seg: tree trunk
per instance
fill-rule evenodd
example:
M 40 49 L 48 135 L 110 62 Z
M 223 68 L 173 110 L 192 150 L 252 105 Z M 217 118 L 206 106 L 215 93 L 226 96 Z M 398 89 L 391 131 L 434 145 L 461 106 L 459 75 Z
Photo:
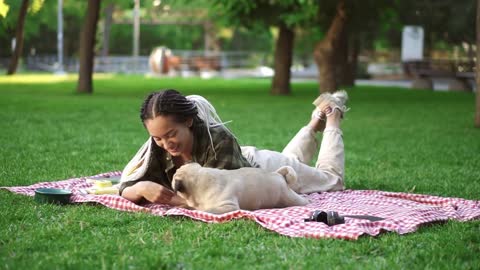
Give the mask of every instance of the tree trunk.
M 318 68 L 319 76 L 319 89 L 320 93 L 327 92 L 332 92 L 337 90 L 338 86 L 336 78 L 336 69 L 338 60 L 336 59 L 338 55 L 334 52 L 339 48 L 341 39 L 341 34 L 345 27 L 346 23 L 346 12 L 344 0 L 341 0 L 338 4 L 335 16 L 328 30 L 326 37 L 315 46 L 314 53 L 314 57 Z
M 476 83 L 476 104 L 475 123 L 475 127 L 480 128 L 480 0 L 477 0 L 477 4 L 476 25 L 476 45 L 477 49 L 476 52 L 477 56 L 476 59 Z
M 12 75 L 16 73 L 17 68 L 20 56 L 21 56 L 23 49 L 24 38 L 23 37 L 25 20 L 28 8 L 29 2 L 28 0 L 23 0 L 22 3 L 17 23 L 16 33 L 15 40 L 16 42 L 13 54 L 12 55 L 7 72 L 7 75 Z
M 271 95 L 289 95 L 291 91 L 290 90 L 290 81 L 291 73 L 290 69 L 292 64 L 292 60 L 294 40 L 294 31 L 282 23 L 279 27 L 279 36 L 276 42 L 275 48 L 274 61 L 274 75 L 272 80 Z
M 340 86 L 351 87 L 355 85 L 356 72 L 358 63 L 359 45 L 359 41 L 355 33 L 351 33 L 348 38 L 345 34 L 346 42 L 345 47 L 346 53 L 341 57 L 344 57 L 343 71 L 342 73 Z
M 337 54 L 336 59 L 338 59 L 336 70 L 337 87 L 347 86 L 348 84 L 349 72 L 350 74 L 349 65 L 349 40 L 347 32 L 348 32 L 345 27 L 341 34 L 339 45 L 339 48 L 333 53 Z
M 218 30 L 214 23 L 212 21 L 208 20 L 203 24 L 204 30 L 204 51 L 207 52 L 220 52 L 221 50 L 220 42 L 218 38 L 217 39 Z
M 80 44 L 79 61 L 80 65 L 79 72 L 79 76 L 77 88 L 77 92 L 82 93 L 93 93 L 92 78 L 94 58 L 94 49 L 97 23 L 99 15 L 100 5 L 101 0 L 89 0 L 83 28 L 80 38 Z
M 113 13 L 115 6 L 113 2 L 111 2 L 105 7 L 104 14 L 105 14 L 103 30 L 103 42 L 101 54 L 104 58 L 105 57 L 109 55 L 109 46 L 110 32 L 112 23 L 112 19 Z

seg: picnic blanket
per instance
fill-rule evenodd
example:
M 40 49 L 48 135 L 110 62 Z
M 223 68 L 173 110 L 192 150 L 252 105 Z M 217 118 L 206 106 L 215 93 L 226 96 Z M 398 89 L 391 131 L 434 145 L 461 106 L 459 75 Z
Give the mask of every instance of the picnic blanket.
M 428 223 L 451 220 L 466 221 L 480 218 L 480 201 L 417 194 L 379 191 L 375 190 L 349 190 L 334 192 L 315 193 L 304 196 L 310 200 L 309 204 L 305 206 L 276 209 L 264 209 L 253 211 L 240 210 L 220 215 L 194 210 L 190 210 L 159 204 L 151 204 L 137 205 L 117 195 L 83 195 L 80 190 L 90 187 L 92 183 L 87 183 L 86 178 L 117 176 L 122 172 L 118 171 L 87 177 L 83 177 L 54 182 L 43 182 L 28 186 L 10 187 L 0 187 L 15 193 L 34 196 L 36 188 L 60 188 L 72 190 L 71 203 L 95 202 L 116 210 L 135 212 L 140 211 L 160 216 L 185 216 L 208 223 L 217 223 L 230 221 L 239 218 L 245 218 L 253 220 L 265 228 L 290 237 L 325 238 L 334 238 L 354 240 L 364 234 L 375 236 L 384 231 L 389 231 L 404 234 L 416 231 L 420 226 Z M 314 210 L 337 211 L 341 215 L 369 215 L 381 217 L 386 219 L 379 221 L 372 221 L 350 218 L 345 218 L 345 224 L 330 226 L 320 222 L 305 222 L 304 219 L 308 218 Z

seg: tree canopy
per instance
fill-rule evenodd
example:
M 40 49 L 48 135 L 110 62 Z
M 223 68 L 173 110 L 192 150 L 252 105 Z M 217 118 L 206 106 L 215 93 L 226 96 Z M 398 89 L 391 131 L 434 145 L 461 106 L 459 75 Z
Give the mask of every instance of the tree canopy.
M 157 25 L 149 23 L 154 20 L 160 21 L 169 18 L 170 22 L 183 16 L 182 21 L 211 20 L 217 27 L 217 34 L 222 50 L 261 50 L 273 52 L 274 40 L 276 32 L 267 27 L 278 21 L 282 21 L 295 28 L 295 54 L 307 58 L 313 49 L 315 42 L 322 38 L 332 17 L 335 1 L 323 0 L 244 0 L 226 1 L 214 0 L 180 1 L 164 0 L 160 1 L 146 0 L 141 2 L 142 16 L 141 38 L 140 42 L 141 54 L 148 54 L 153 47 L 163 45 L 176 49 L 203 49 L 203 26 L 195 24 L 183 24 L 177 25 L 161 24 Z M 362 48 L 375 48 L 379 45 L 386 49 L 400 47 L 401 29 L 403 25 L 421 25 L 425 28 L 427 47 L 432 48 L 449 49 L 464 42 L 473 43 L 475 34 L 474 20 L 475 16 L 475 0 L 456 1 L 452 0 L 424 1 L 405 0 L 389 1 L 371 0 L 367 1 L 345 1 L 354 7 L 349 28 L 356 33 L 361 32 Z M 24 55 L 34 51 L 40 54 L 56 54 L 56 21 L 57 1 L 32 0 L 27 15 L 24 34 L 25 40 Z M 115 9 L 111 35 L 111 39 L 125 46 L 111 46 L 110 51 L 113 55 L 131 53 L 131 44 L 132 28 L 123 23 L 131 21 L 133 2 L 126 0 L 119 1 L 102 1 L 105 8 L 109 2 L 114 3 Z M 86 1 L 64 1 L 64 27 L 65 55 L 78 55 L 78 35 L 82 24 L 83 12 L 78 12 L 86 9 Z M 10 44 L 15 34 L 15 26 L 21 1 L 11 0 L 0 0 L 0 44 Z M 10 55 L 10 50 L 0 50 L 0 56 L 6 57 Z M 100 15 L 101 22 L 105 17 L 103 11 Z M 191 14 L 190 18 L 184 14 Z

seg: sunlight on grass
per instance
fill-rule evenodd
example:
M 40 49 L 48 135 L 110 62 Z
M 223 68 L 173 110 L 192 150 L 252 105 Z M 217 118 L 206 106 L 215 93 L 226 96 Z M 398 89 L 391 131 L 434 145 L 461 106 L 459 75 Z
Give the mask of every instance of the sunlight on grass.
M 63 75 L 47 74 L 18 74 L 10 76 L 4 75 L 0 76 L 0 83 L 23 84 L 37 83 L 42 84 L 51 84 L 61 82 L 75 82 L 78 78 L 78 74 L 70 74 Z M 94 79 L 107 79 L 115 77 L 113 74 L 107 74 L 101 73 L 103 74 L 94 74 Z

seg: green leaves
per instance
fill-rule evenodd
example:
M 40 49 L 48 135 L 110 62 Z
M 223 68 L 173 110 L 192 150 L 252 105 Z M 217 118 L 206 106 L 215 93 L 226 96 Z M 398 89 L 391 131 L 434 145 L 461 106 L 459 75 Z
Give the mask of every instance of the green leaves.
M 1 16 L 5 18 L 8 13 L 8 12 L 10 8 L 5 2 L 5 0 L 0 0 L 0 16 Z
M 29 13 L 34 14 L 40 11 L 41 8 L 43 7 L 45 0 L 32 0 L 28 11 Z

